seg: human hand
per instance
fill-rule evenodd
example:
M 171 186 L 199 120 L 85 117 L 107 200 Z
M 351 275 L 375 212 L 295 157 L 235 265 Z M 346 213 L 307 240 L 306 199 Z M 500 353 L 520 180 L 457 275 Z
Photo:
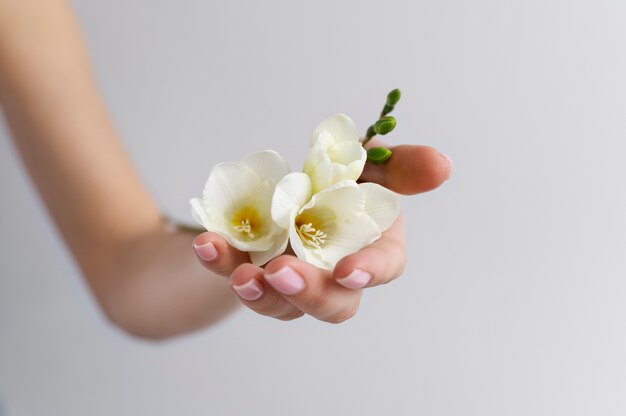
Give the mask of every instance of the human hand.
M 307 314 L 326 322 L 339 323 L 354 316 L 359 306 L 363 288 L 372 287 L 387 283 L 401 275 L 406 261 L 403 223 L 402 214 L 396 221 L 377 241 L 355 253 L 347 256 L 338 262 L 334 270 L 330 271 L 317 268 L 294 256 L 287 254 L 274 258 L 263 267 L 251 264 L 247 253 L 234 249 L 217 233 L 207 232 L 198 235 L 193 241 L 196 254 L 204 266 L 216 273 L 229 277 L 231 286 L 243 304 L 257 313 L 282 320 L 291 320 Z M 452 163 L 448 157 L 428 146 L 401 145 L 392 148 L 393 156 L 387 163 L 380 165 L 367 164 L 361 177 L 360 181 L 375 182 L 398 193 L 408 195 L 424 192 L 437 188 L 451 175 Z M 367 147 L 382 145 L 374 139 Z

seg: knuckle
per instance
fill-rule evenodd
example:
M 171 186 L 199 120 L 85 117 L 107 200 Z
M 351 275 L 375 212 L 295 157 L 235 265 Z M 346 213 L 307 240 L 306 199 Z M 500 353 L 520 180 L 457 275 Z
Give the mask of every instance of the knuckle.
M 222 265 L 218 266 L 212 265 L 207 265 L 207 268 L 217 274 L 224 277 L 228 277 L 232 274 L 233 270 L 233 268 L 228 265 Z
M 246 302 L 246 306 L 251 309 L 258 314 L 270 317 L 275 317 L 285 315 L 285 308 L 280 305 L 275 305 L 272 303 L 264 301 L 257 304 L 251 303 Z
M 325 304 L 326 300 L 325 294 L 321 291 L 310 291 L 310 293 L 305 293 L 303 300 L 302 298 L 302 302 L 307 308 L 312 310 L 319 309 Z
M 210 262 L 202 261 L 203 265 L 208 269 L 219 275 L 227 277 L 231 275 L 240 265 L 235 263 L 229 256 L 224 256 Z
M 303 316 L 305 314 L 301 311 L 294 311 L 289 313 L 281 315 L 275 316 L 273 317 L 276 319 L 283 321 L 291 321 L 299 318 Z
M 255 301 L 242 301 L 247 307 L 256 313 L 265 316 L 280 319 L 283 317 L 290 318 L 285 320 L 296 319 L 298 314 L 302 314 L 302 312 L 282 299 L 271 296 L 264 296 Z
M 357 302 L 349 308 L 341 311 L 330 316 L 323 320 L 329 323 L 335 324 L 339 324 L 344 322 L 350 319 L 355 316 L 359 309 L 360 304 Z

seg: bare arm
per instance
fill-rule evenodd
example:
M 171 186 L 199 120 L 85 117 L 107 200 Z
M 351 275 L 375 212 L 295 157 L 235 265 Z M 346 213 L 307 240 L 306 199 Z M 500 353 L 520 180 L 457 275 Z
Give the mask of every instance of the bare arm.
M 27 168 L 57 226 L 78 262 L 95 296 L 109 318 L 130 333 L 151 338 L 163 338 L 203 327 L 221 319 L 238 303 L 228 288 L 228 281 L 208 271 L 198 263 L 192 249 L 193 234 L 171 231 L 163 224 L 160 213 L 131 166 L 96 89 L 78 27 L 66 2 L 62 0 L 0 0 L 0 101 L 16 144 Z
M 211 324 L 226 315 L 236 304 L 236 297 L 227 289 L 230 284 L 244 305 L 258 313 L 283 320 L 291 320 L 307 314 L 327 322 L 341 322 L 357 312 L 363 289 L 387 283 L 401 275 L 406 258 L 401 218 L 374 243 L 342 259 L 332 272 L 320 270 L 292 256 L 279 256 L 262 268 L 250 264 L 248 255 L 231 247 L 217 234 L 208 232 L 198 235 L 169 231 L 162 221 L 159 211 L 141 184 L 126 157 L 95 88 L 79 33 L 65 0 L 0 0 L 0 99 L 18 148 L 30 173 L 57 225 L 78 262 L 93 292 L 109 318 L 130 333 L 151 338 L 162 338 L 190 331 Z M 451 159 L 431 147 L 402 145 L 393 148 L 394 156 L 383 166 L 366 166 L 360 180 L 377 182 L 401 194 L 414 194 L 435 189 L 451 175 Z M 201 262 L 197 261 L 190 248 L 192 243 Z M 230 282 L 217 275 L 230 276 Z

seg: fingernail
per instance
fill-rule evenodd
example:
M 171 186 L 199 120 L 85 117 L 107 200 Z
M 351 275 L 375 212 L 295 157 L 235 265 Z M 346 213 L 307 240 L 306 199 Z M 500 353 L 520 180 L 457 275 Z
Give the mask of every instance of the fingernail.
M 355 269 L 352 273 L 345 277 L 337 279 L 337 282 L 343 286 L 350 289 L 358 289 L 362 288 L 372 279 L 372 275 L 368 272 L 359 269 Z
M 233 285 L 232 287 L 239 296 L 244 299 L 249 301 L 253 301 L 259 299 L 263 294 L 263 289 L 259 281 L 253 278 L 247 282 L 241 285 Z
M 203 244 L 199 245 L 194 244 L 194 248 L 196 252 L 200 258 L 206 261 L 211 261 L 215 259 L 218 255 L 218 253 L 215 247 L 211 242 L 208 242 Z
M 265 274 L 265 279 L 278 291 L 286 295 L 294 295 L 302 291 L 305 287 L 305 283 L 301 276 L 288 266 L 286 266 L 274 273 L 269 274 Z
M 453 169 L 454 164 L 451 158 L 447 155 L 445 153 L 439 152 L 439 155 L 444 159 L 445 159 L 448 164 L 449 168 L 448 175 L 446 178 L 447 180 L 452 175 Z

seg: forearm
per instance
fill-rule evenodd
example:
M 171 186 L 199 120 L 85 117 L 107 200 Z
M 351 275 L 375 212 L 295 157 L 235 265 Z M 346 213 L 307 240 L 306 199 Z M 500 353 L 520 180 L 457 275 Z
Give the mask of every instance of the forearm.
M 138 336 L 159 339 L 195 330 L 219 321 L 238 306 L 239 302 L 229 289 L 228 280 L 211 273 L 198 262 L 191 247 L 195 234 L 160 230 L 153 234 L 147 235 L 120 247 L 120 253 L 108 278 L 118 281 L 114 288 L 103 300 L 102 306 L 112 320 L 127 331 Z
M 70 10 L 63 0 L 0 0 L 0 100 L 17 147 L 29 172 L 57 226 L 80 266 L 98 300 L 113 320 L 131 332 L 152 337 L 163 337 L 198 328 L 215 321 L 232 307 L 231 296 L 221 278 L 206 271 L 196 262 L 191 246 L 192 235 L 167 231 L 157 207 L 141 183 L 125 153 L 95 87 L 79 32 Z
M 18 2 L 0 0 L 0 87 L 3 108 L 18 149 L 39 191 L 62 233 L 84 269 L 100 268 L 98 257 L 112 249 L 119 242 L 149 232 L 160 224 L 160 216 L 153 202 L 140 183 L 127 158 L 96 90 L 78 30 L 67 6 L 60 0 L 39 1 L 25 0 Z M 135 206 L 137 210 L 129 210 L 128 206 Z

